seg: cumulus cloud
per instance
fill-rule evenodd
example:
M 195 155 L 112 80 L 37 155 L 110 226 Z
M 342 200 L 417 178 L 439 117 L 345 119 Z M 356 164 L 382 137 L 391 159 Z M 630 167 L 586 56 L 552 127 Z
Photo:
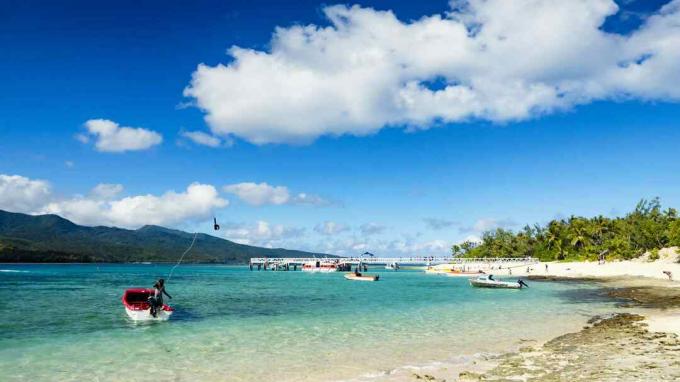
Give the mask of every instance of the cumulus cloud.
M 223 187 L 224 191 L 235 195 L 248 204 L 255 206 L 268 205 L 279 205 L 290 204 L 307 205 L 322 206 L 330 204 L 329 202 L 319 196 L 303 193 L 292 195 L 287 187 L 283 186 L 274 186 L 264 183 L 243 182 L 242 183 L 227 185 Z
M 100 183 L 93 188 L 90 194 L 91 194 L 93 198 L 98 199 L 109 200 L 114 198 L 123 191 L 124 187 L 120 184 L 114 184 Z
M 314 231 L 322 235 L 328 235 L 326 236 L 335 235 L 349 231 L 350 227 L 344 224 L 331 221 L 325 221 L 318 224 L 314 227 Z
M 293 239 L 303 236 L 305 232 L 305 228 L 293 227 L 289 227 L 279 224 L 272 224 L 266 221 L 258 221 L 252 224 L 244 223 L 240 223 L 236 224 L 232 223 L 225 226 L 224 232 L 227 239 L 243 244 L 255 245 L 269 247 L 273 247 L 285 240 Z
M 0 174 L 0 209 L 16 212 L 35 214 L 54 213 L 82 225 L 106 225 L 130 228 L 136 228 L 146 224 L 171 225 L 194 219 L 205 219 L 211 216 L 214 209 L 228 206 L 228 201 L 220 197 L 216 188 L 212 185 L 193 183 L 182 192 L 169 191 L 159 195 L 152 194 L 120 197 L 124 186 L 117 184 L 99 184 L 93 188 L 87 196 L 78 195 L 70 198 L 61 198 L 54 195 L 48 182 L 41 180 L 34 180 L 21 176 Z
M 511 228 L 517 225 L 517 223 L 511 219 L 503 219 L 483 218 L 476 221 L 472 226 L 460 227 L 459 230 L 462 233 L 480 233 L 493 230 L 500 228 L 506 229 Z
M 275 29 L 268 52 L 234 46 L 229 49 L 230 63 L 213 66 L 200 64 L 184 94 L 205 112 L 205 120 L 215 134 L 240 137 L 256 144 L 277 143 L 307 143 L 322 135 L 365 135 L 374 133 L 387 126 L 405 126 L 424 129 L 440 123 L 460 122 L 477 119 L 502 122 L 526 119 L 598 100 L 629 99 L 679 101 L 680 94 L 680 0 L 674 0 L 650 17 L 636 30 L 625 36 L 607 32 L 601 28 L 606 18 L 617 13 L 618 7 L 613 0 L 543 0 L 521 1 L 495 0 L 452 1 L 452 8 L 443 15 L 426 16 L 412 22 L 402 22 L 393 12 L 340 5 L 325 7 L 323 11 L 329 22 L 329 26 L 301 25 Z
M 220 198 L 217 189 L 212 185 L 193 183 L 182 192 L 169 191 L 159 195 L 152 194 L 132 196 L 111 200 L 103 200 L 96 198 L 85 198 L 81 197 L 65 200 L 52 202 L 43 208 L 43 212 L 59 214 L 77 223 L 89 225 L 99 224 L 133 228 L 148 224 L 159 225 L 171 225 L 183 222 L 189 219 L 202 219 L 210 217 L 214 209 L 228 206 L 228 201 Z
M 87 121 L 84 125 L 89 135 L 96 139 L 95 146 L 98 151 L 107 152 L 119 152 L 144 150 L 149 148 L 162 142 L 162 136 L 156 132 L 142 128 L 124 127 L 113 121 L 104 119 L 92 119 Z M 78 134 L 75 138 L 84 143 L 89 142 L 89 136 L 82 134 Z
M 458 224 L 457 222 L 449 220 L 437 218 L 424 218 L 423 220 L 428 228 L 432 229 L 433 230 L 439 230 L 451 227 Z
M 44 205 L 48 201 L 51 196 L 51 189 L 48 182 L 41 180 L 34 180 L 18 175 L 8 175 L 0 174 L 0 209 L 14 212 L 29 213 L 34 211 Z
M 222 146 L 222 140 L 219 138 L 201 131 L 186 131 L 181 133 L 181 136 L 188 139 L 196 144 L 216 148 Z
M 377 223 L 373 223 L 371 222 L 372 223 L 368 223 L 362 224 L 359 228 L 359 229 L 362 235 L 367 236 L 380 234 L 384 233 L 387 228 L 386 226 Z

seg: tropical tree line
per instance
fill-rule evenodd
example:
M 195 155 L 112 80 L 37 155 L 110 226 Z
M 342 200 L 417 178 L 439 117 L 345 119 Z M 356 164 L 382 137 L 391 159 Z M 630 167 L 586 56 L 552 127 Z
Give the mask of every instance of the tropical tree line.
M 590 218 L 572 216 L 566 219 L 553 220 L 545 225 L 526 226 L 518 232 L 500 228 L 492 231 L 484 232 L 479 243 L 466 242 L 451 247 L 454 256 L 477 257 L 536 257 L 543 261 L 562 260 L 572 260 L 577 261 L 605 259 L 629 259 L 637 257 L 648 251 L 655 253 L 661 248 L 680 245 L 680 220 L 676 209 L 670 208 L 663 210 L 658 197 L 651 200 L 641 200 L 633 211 L 622 217 L 611 218 L 602 216 Z

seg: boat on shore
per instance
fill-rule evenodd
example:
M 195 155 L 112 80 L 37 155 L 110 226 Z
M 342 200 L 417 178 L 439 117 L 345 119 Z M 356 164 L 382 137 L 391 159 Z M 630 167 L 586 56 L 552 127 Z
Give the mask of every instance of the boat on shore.
M 379 279 L 379 275 L 364 275 L 360 273 L 345 273 L 344 278 L 349 280 L 356 281 L 378 281 Z
M 484 275 L 469 280 L 470 285 L 474 287 L 491 288 L 519 289 L 525 288 L 529 286 L 521 280 L 514 282 L 502 281 L 493 279 L 493 275 Z
M 128 317 L 135 321 L 163 321 L 168 320 L 175 310 L 166 304 L 157 310 L 155 318 L 151 313 L 149 299 L 149 297 L 153 295 L 154 291 L 152 288 L 130 288 L 125 291 L 121 299 Z

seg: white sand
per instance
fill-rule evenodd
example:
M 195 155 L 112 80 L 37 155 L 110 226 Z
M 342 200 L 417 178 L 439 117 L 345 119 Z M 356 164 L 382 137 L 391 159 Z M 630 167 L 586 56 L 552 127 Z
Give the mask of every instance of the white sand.
M 500 276 L 525 276 L 530 275 L 572 278 L 600 278 L 604 279 L 615 278 L 642 277 L 666 281 L 668 287 L 680 287 L 680 264 L 678 260 L 677 247 L 663 249 L 659 251 L 660 260 L 649 261 L 649 254 L 644 255 L 637 259 L 624 261 L 608 261 L 602 265 L 595 262 L 543 262 L 529 266 L 529 272 L 527 272 L 527 266 L 515 267 L 508 269 L 496 269 L 491 272 Z M 674 281 L 670 281 L 664 271 L 670 271 Z

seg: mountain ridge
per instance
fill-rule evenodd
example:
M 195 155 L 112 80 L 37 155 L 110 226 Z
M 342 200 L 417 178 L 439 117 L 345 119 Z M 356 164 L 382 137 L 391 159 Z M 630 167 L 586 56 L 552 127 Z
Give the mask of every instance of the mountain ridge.
M 187 232 L 155 225 L 146 225 L 134 230 L 115 227 L 79 225 L 58 215 L 30 215 L 0 210 L 0 262 L 107 262 L 118 263 L 148 261 L 157 262 L 174 262 L 190 244 L 194 234 Z M 202 263 L 243 264 L 247 263 L 250 257 L 300 257 L 331 256 L 325 254 L 279 248 L 265 248 L 241 244 L 199 232 L 191 252 L 185 258 L 186 262 Z

